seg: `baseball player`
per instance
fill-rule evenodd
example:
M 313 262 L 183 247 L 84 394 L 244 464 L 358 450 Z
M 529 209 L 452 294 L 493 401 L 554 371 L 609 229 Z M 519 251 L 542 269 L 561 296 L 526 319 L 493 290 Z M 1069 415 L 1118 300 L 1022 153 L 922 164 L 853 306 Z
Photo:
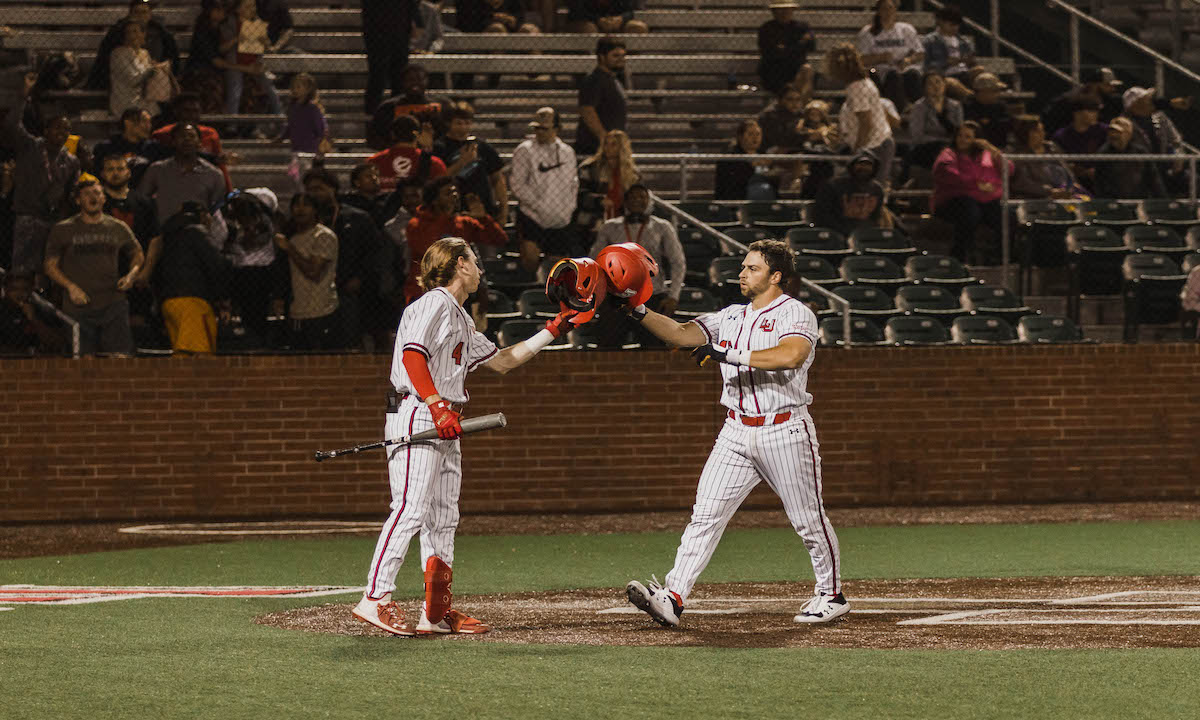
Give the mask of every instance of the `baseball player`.
M 688 596 L 711 557 L 730 518 L 755 486 L 764 479 L 782 500 L 788 517 L 809 552 L 816 577 L 816 593 L 793 619 L 799 623 L 824 623 L 846 614 L 850 607 L 841 589 L 838 540 L 826 516 L 821 499 L 821 464 L 813 422 L 807 408 L 813 399 L 805 387 L 817 335 L 817 319 L 810 309 L 781 290 L 794 273 L 793 254 L 785 242 L 765 240 L 753 243 L 742 265 L 738 283 L 749 304 L 734 305 L 683 324 L 639 306 L 632 307 L 631 316 L 670 346 L 697 347 L 693 354 L 700 365 L 717 360 L 724 382 L 720 400 L 728 415 L 701 475 L 691 519 L 682 536 L 674 564 L 663 586 L 656 579 L 647 586 L 632 580 L 625 589 L 630 602 L 665 626 L 677 626 Z M 613 290 L 625 289 L 618 282 Z
M 483 633 L 491 629 L 489 625 L 451 608 L 451 586 L 455 529 L 459 520 L 458 501 L 461 483 L 460 413 L 469 396 L 464 387 L 466 374 L 482 366 L 503 374 L 525 363 L 565 331 L 578 312 L 567 307 L 531 338 L 501 350 L 477 330 L 463 307 L 466 297 L 478 288 L 482 274 L 474 252 L 462 238 L 442 238 L 429 247 L 421 259 L 421 285 L 428 291 L 405 310 L 397 333 L 390 378 L 397 397 L 386 417 L 385 437 L 394 438 L 436 427 L 441 440 L 400 446 L 389 453 L 388 469 L 392 492 L 392 512 L 382 528 L 368 571 L 366 592 L 352 612 L 355 617 L 392 634 L 405 636 L 440 633 Z M 426 595 L 418 623 L 407 622 L 391 597 L 397 575 L 411 540 L 419 531 Z

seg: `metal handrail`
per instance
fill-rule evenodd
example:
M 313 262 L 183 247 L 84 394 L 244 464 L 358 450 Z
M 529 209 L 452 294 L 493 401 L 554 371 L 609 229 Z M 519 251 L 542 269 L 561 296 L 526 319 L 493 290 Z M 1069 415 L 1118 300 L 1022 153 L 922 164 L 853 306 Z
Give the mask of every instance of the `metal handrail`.
M 1174 60 L 1139 42 L 1101 21 L 1060 0 L 1047 0 L 1047 7 L 1064 10 L 1071 15 L 1072 51 L 1072 61 L 1073 75 L 1078 82 L 1079 58 L 1078 21 L 1082 20 L 1131 46 L 1155 60 L 1156 87 L 1160 93 L 1164 90 L 1163 68 L 1168 67 L 1200 84 L 1200 75 L 1188 69 Z
M 35 291 L 30 296 L 31 302 L 46 312 L 52 314 L 71 329 L 72 345 L 72 357 L 78 359 L 80 355 L 80 326 L 77 321 L 64 313 Z M 7 278 L 8 271 L 0 267 L 0 282 Z
M 44 310 L 53 313 L 57 318 L 68 326 L 71 330 L 71 347 L 72 357 L 76 359 L 80 358 L 80 324 L 74 319 L 64 313 L 47 300 L 36 293 L 30 295 L 32 302 Z
M 993 5 L 992 25 L 994 29 L 988 29 L 968 17 L 963 17 L 963 24 L 975 31 L 989 38 L 992 43 L 1001 45 L 1008 50 L 1024 59 L 1033 63 L 1050 73 L 1068 82 L 1074 82 L 1072 77 L 1058 68 L 1000 36 L 998 32 L 998 12 Z M 945 3 L 935 0 L 923 0 L 936 8 L 941 9 L 945 7 Z
M 651 192 L 650 197 L 655 206 L 663 208 L 677 217 L 682 219 L 706 233 L 716 237 L 722 245 L 735 249 L 743 253 L 749 252 L 749 247 L 730 237 L 724 233 L 680 208 L 673 203 Z M 851 314 L 849 301 L 841 297 L 821 286 L 801 276 L 801 283 L 806 287 L 819 293 L 841 308 L 843 327 L 843 346 L 848 347 L 852 345 L 851 332 Z

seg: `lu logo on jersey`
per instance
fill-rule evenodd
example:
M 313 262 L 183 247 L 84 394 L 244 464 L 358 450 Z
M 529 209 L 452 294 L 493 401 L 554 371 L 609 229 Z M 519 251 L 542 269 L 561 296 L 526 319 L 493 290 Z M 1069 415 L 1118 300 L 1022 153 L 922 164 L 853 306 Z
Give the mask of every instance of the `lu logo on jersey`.
M 772 332 L 775 327 L 775 319 L 764 319 L 759 326 L 759 330 L 760 329 L 765 332 Z

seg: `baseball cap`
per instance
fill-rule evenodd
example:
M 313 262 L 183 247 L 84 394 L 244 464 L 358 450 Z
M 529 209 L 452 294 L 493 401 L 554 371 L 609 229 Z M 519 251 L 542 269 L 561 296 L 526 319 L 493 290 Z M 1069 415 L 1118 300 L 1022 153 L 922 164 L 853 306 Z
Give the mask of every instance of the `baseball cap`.
M 993 73 L 988 72 L 984 72 L 975 77 L 973 84 L 973 90 L 985 90 L 990 89 L 1003 90 L 1009 86 L 1000 80 L 998 76 Z
M 1102 83 L 1116 85 L 1121 85 L 1123 82 L 1117 79 L 1113 70 L 1104 66 L 1103 68 L 1093 68 L 1083 74 L 1081 78 L 1083 83 Z
M 1153 96 L 1156 91 L 1152 88 L 1146 88 L 1135 86 L 1126 90 L 1122 96 L 1124 108 L 1128 109 L 1133 104 L 1144 98 Z
M 534 116 L 534 120 L 530 122 L 528 126 L 533 129 L 552 129 L 555 127 L 556 113 L 552 107 L 546 106 L 537 110 Z

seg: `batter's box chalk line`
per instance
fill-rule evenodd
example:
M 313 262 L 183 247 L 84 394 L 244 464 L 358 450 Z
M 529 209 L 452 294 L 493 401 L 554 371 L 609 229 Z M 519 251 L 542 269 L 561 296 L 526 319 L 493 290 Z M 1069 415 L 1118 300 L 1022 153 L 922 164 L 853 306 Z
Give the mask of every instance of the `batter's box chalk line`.
M 280 598 L 319 597 L 363 592 L 364 587 L 321 585 L 287 586 L 70 586 L 1 585 L 0 590 L 0 602 L 19 603 L 26 605 L 72 605 L 149 598 Z
M 129 534 L 160 535 L 199 535 L 203 536 L 226 535 L 300 535 L 371 532 L 377 532 L 380 526 L 378 522 L 350 521 L 275 521 L 273 522 L 234 522 L 172 523 L 150 524 L 118 528 L 119 532 Z
M 1200 625 L 1200 590 L 1133 590 L 1070 598 L 975 598 L 953 597 L 867 597 L 851 598 L 853 614 L 919 615 L 924 616 L 897 621 L 897 625 L 937 626 L 942 625 Z M 697 614 L 732 615 L 751 611 L 749 606 L 768 603 L 787 607 L 805 602 L 807 597 L 769 597 L 765 598 L 700 598 L 689 601 L 688 612 Z M 642 611 L 626 605 L 599 610 L 596 614 L 637 614 Z M 953 609 L 953 606 L 1003 604 L 1010 607 L 978 607 L 971 609 Z M 728 607 L 696 607 L 695 605 L 724 605 Z M 913 605 L 931 605 L 923 609 L 912 609 Z M 1069 605 L 1088 605 L 1092 607 L 1064 607 Z

